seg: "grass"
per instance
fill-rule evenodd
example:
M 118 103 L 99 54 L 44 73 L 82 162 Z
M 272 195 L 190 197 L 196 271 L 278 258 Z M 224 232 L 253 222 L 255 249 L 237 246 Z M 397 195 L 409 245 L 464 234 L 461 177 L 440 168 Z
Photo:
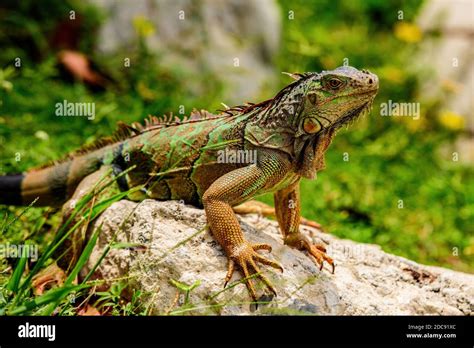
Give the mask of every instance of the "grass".
M 5 315 L 49 315 L 61 308 L 62 313 L 69 310 L 71 305 L 70 294 L 75 298 L 84 296 L 84 291 L 100 282 L 89 280 L 94 271 L 110 249 L 110 245 L 104 249 L 103 254 L 79 284 L 74 284 L 80 271 L 87 263 L 101 231 L 101 226 L 97 227 L 87 241 L 76 263 L 68 273 L 62 285 L 52 289 L 40 296 L 34 296 L 33 278 L 54 261 L 60 260 L 52 255 L 62 246 L 68 237 L 85 227 L 113 203 L 123 198 L 126 194 L 133 193 L 135 189 L 110 195 L 96 201 L 102 192 L 112 186 L 118 178 L 108 179 L 105 175 L 90 192 L 80 199 L 70 217 L 56 232 L 54 239 L 44 247 L 38 260 L 33 264 L 29 265 L 25 248 L 23 253 L 17 262 L 5 287 L 0 286 L 1 295 L 0 302 L 0 314 Z M 9 224 L 2 232 L 7 233 Z M 24 242 L 28 245 L 32 242 L 28 240 Z M 23 213 L 27 213 L 28 208 Z

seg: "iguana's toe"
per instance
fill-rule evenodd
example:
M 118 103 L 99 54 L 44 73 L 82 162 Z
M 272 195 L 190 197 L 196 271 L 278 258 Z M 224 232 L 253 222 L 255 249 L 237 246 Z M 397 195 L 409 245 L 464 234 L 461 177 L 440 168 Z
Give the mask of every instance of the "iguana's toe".
M 228 270 L 225 279 L 225 287 L 230 280 L 235 270 L 235 264 L 239 265 L 245 278 L 245 283 L 250 294 L 253 300 L 257 301 L 256 291 L 251 278 L 257 278 L 264 283 L 269 290 L 276 296 L 276 290 L 268 278 L 264 275 L 263 275 L 257 262 L 268 265 L 283 271 L 282 266 L 276 262 L 268 259 L 257 253 L 256 250 L 266 250 L 271 251 L 271 246 L 267 244 L 256 244 L 252 245 L 246 242 L 234 248 L 229 259 Z
M 315 244 L 308 244 L 305 248 L 312 257 L 316 260 L 316 264 L 320 265 L 320 270 L 322 270 L 324 265 L 324 261 L 331 265 L 332 269 L 332 272 L 334 275 L 335 267 L 333 259 L 326 255 L 326 250 L 323 245 Z
M 311 258 L 320 268 L 322 271 L 325 261 L 332 266 L 332 272 L 334 275 L 335 267 L 333 259 L 326 254 L 326 249 L 323 245 L 319 244 L 313 244 L 309 239 L 309 238 L 300 233 L 294 233 L 285 237 L 285 244 L 296 248 L 300 250 L 306 250 L 309 254 Z
M 300 225 L 303 225 L 318 229 L 318 230 L 323 231 L 324 231 L 322 225 L 315 221 L 307 219 L 303 217 L 301 217 L 300 220 Z

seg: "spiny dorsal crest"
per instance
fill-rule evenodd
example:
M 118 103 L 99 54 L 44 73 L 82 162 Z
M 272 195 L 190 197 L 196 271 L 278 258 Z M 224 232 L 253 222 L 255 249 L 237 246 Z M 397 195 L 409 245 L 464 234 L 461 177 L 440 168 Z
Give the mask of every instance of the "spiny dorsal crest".
M 77 156 L 86 154 L 109 145 L 125 140 L 151 130 L 187 123 L 196 122 L 222 117 L 226 117 L 229 115 L 223 114 L 216 115 L 204 110 L 193 109 L 190 115 L 181 119 L 171 113 L 160 117 L 149 115 L 142 123 L 136 122 L 129 124 L 120 121 L 118 122 L 116 131 L 110 136 L 100 138 L 89 144 L 84 145 L 78 149 L 68 154 L 60 160 L 51 161 L 47 163 L 32 169 L 33 170 L 38 170 L 65 162 L 72 159 Z
M 313 73 L 308 72 L 302 73 L 294 73 L 282 72 L 282 74 L 289 76 L 295 80 L 300 80 L 301 78 L 305 78 L 311 75 L 312 76 L 315 74 Z
M 316 73 L 307 72 L 305 73 L 283 73 L 295 79 L 295 81 L 281 90 L 272 100 L 271 105 L 262 117 L 260 121 L 261 125 L 275 128 L 286 123 L 286 122 L 290 116 L 298 113 L 301 106 L 301 101 L 306 89 L 306 81 L 319 75 Z
M 223 115 L 216 115 L 204 110 L 193 109 L 193 110 L 189 116 L 182 119 L 172 113 L 158 117 L 150 114 L 142 123 L 138 122 L 135 122 L 130 125 L 120 121 L 117 124 L 117 130 L 110 136 L 99 139 L 90 144 L 84 146 L 72 153 L 72 155 L 84 154 L 103 147 L 141 134 L 153 130 L 166 127 L 188 123 L 197 122 L 205 120 L 223 117 Z

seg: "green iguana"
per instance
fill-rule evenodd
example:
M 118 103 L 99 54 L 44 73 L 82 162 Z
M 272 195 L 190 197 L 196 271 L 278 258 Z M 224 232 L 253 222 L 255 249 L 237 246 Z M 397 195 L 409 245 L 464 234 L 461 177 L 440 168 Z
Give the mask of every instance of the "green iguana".
M 262 193 L 274 192 L 275 212 L 286 245 L 308 252 L 322 268 L 324 260 L 334 267 L 332 259 L 326 255 L 324 247 L 313 243 L 299 231 L 300 217 L 300 202 L 299 183 L 301 178 L 315 178 L 316 172 L 324 168 L 324 155 L 338 129 L 352 121 L 369 109 L 378 90 L 378 77 L 365 70 L 360 71 L 352 67 L 340 67 L 334 70 L 317 73 L 289 74 L 295 81 L 283 89 L 272 99 L 256 104 L 250 103 L 228 109 L 217 115 L 202 111 L 194 111 L 186 120 L 150 117 L 143 125 L 136 123 L 131 125 L 119 124 L 119 129 L 113 137 L 104 139 L 71 154 L 62 161 L 20 174 L 0 177 L 0 204 L 27 205 L 39 196 L 37 204 L 45 206 L 63 206 L 63 215 L 65 219 L 72 213 L 75 202 L 87 193 L 106 172 L 113 178 L 135 165 L 135 168 L 117 179 L 118 190 L 125 191 L 138 186 L 143 188 L 127 198 L 134 200 L 149 198 L 160 200 L 180 200 L 199 207 L 204 207 L 211 232 L 227 254 L 229 260 L 225 284 L 231 279 L 236 264 L 247 278 L 254 274 L 276 295 L 275 289 L 259 268 L 258 262 L 283 270 L 278 263 L 262 256 L 257 250 L 272 250 L 268 244 L 251 244 L 245 239 L 232 208 Z M 246 279 L 246 285 L 253 299 L 257 298 L 252 279 Z

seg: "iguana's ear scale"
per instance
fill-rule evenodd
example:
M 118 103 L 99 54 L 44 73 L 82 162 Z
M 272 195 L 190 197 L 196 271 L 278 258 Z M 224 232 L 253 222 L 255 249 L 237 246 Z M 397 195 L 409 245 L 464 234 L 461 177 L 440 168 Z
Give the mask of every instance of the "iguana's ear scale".
M 317 94 L 313 92 L 309 92 L 307 96 L 310 102 L 314 105 L 317 103 Z

